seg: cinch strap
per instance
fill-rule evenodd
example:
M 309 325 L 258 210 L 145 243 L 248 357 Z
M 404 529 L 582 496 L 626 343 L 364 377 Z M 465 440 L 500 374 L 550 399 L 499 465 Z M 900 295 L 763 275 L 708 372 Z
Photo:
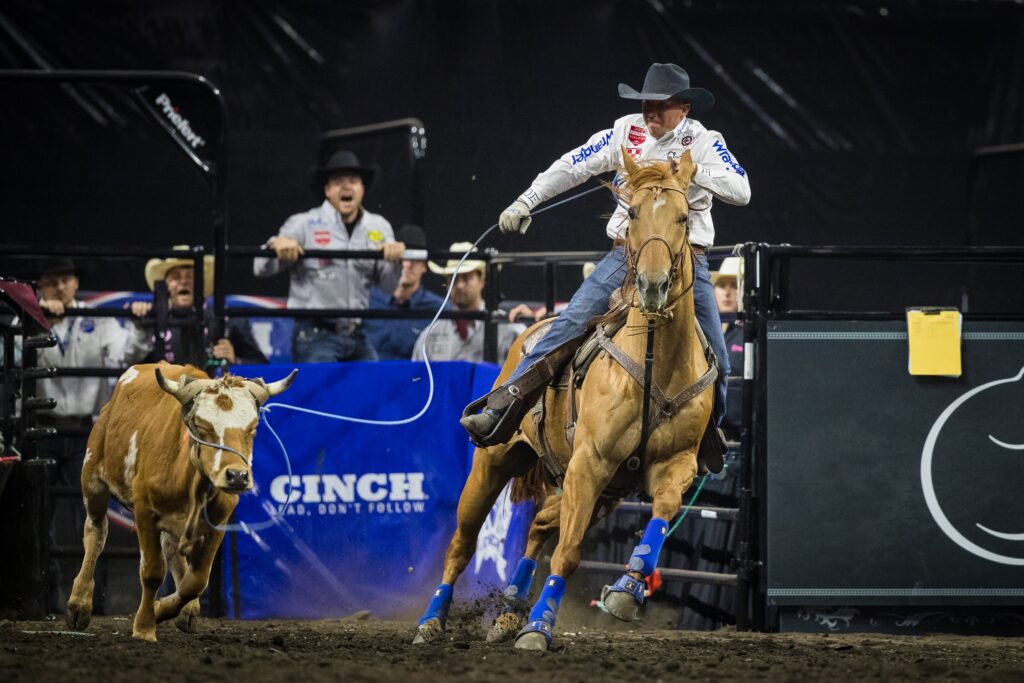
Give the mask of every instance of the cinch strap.
M 443 624 L 447 617 L 452 598 L 453 588 L 451 584 L 442 583 L 436 589 L 432 598 L 418 624 L 421 625 L 433 619 L 439 619 Z
M 640 572 L 644 576 L 650 576 L 654 571 L 657 565 L 657 561 L 667 535 L 669 526 L 668 522 L 659 518 L 652 518 L 648 524 L 639 545 L 635 546 L 628 565 L 628 570 Z

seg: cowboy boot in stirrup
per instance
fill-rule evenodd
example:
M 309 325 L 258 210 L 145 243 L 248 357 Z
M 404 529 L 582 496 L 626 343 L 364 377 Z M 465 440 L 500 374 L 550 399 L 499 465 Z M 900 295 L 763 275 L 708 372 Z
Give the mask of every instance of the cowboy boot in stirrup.
M 466 406 L 459 422 L 469 434 L 474 444 L 481 447 L 488 447 L 507 442 L 514 434 L 528 410 L 536 403 L 551 380 L 559 375 L 589 334 L 589 331 L 563 343 L 540 358 L 516 379 L 496 388 L 489 393 Z

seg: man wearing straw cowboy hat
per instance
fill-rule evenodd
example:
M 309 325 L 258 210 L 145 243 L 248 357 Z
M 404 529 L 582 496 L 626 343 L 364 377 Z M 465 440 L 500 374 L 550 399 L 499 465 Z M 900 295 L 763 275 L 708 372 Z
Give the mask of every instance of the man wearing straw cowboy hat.
M 655 63 L 648 69 L 642 91 L 620 83 L 617 93 L 624 99 L 641 101 L 641 112 L 616 119 L 612 127 L 594 134 L 585 144 L 564 154 L 536 179 L 500 216 L 499 224 L 502 232 L 525 232 L 531 221 L 531 209 L 601 173 L 616 171 L 623 166 L 624 153 L 637 161 L 674 159 L 689 151 L 696 167 L 688 192 L 690 240 L 696 255 L 694 294 L 696 316 L 720 363 L 713 417 L 719 423 L 724 415 L 728 359 L 709 275 L 706 251 L 715 241 L 710 208 L 715 198 L 730 204 L 745 205 L 750 199 L 750 187 L 746 173 L 719 133 L 688 117 L 710 110 L 714 103 L 713 94 L 702 88 L 691 87 L 688 72 L 674 64 Z M 608 222 L 605 232 L 616 242 L 609 254 L 601 260 L 542 339 L 525 355 L 508 381 L 491 394 L 488 405 L 498 406 L 464 418 L 461 422 L 479 445 L 491 445 L 508 440 L 545 385 L 539 360 L 581 334 L 590 318 L 606 311 L 609 294 L 621 285 L 627 268 L 622 242 L 628 221 L 625 209 L 618 206 Z M 709 438 L 718 431 L 708 429 Z
M 257 258 L 254 262 L 254 274 L 259 277 L 269 277 L 289 268 L 291 275 L 287 308 L 322 309 L 326 308 L 367 309 L 370 286 L 376 285 L 385 291 L 392 291 L 398 284 L 405 247 L 401 242 L 395 242 L 391 224 L 380 215 L 367 211 L 362 205 L 364 195 L 372 186 L 379 172 L 378 166 L 363 166 L 351 151 L 337 151 L 324 166 L 313 169 L 313 191 L 324 200 L 317 208 L 289 217 L 276 235 L 265 244 L 275 252 L 277 258 Z M 365 335 L 361 320 L 329 318 L 296 319 L 292 339 L 293 360 L 297 362 L 331 362 L 353 360 L 375 360 L 377 355 Z M 383 260 L 301 258 L 306 249 L 343 250 L 382 250 Z
M 204 337 L 199 348 L 194 348 L 194 340 L 179 327 L 171 327 L 164 332 L 162 339 L 155 339 L 152 333 L 135 322 L 126 353 L 127 363 L 154 362 L 163 359 L 173 363 L 201 362 L 210 358 L 230 364 L 260 364 L 268 362 L 254 340 L 246 321 L 229 321 L 226 335 L 208 345 L 205 337 L 214 325 L 212 309 L 204 309 L 205 324 Z M 159 281 L 166 283 L 169 309 L 188 309 L 193 305 L 195 268 L 193 258 L 151 258 L 145 266 L 144 275 L 151 292 Z M 204 268 L 203 279 L 204 285 L 203 300 L 212 295 L 214 256 L 206 255 L 203 260 Z M 137 301 L 130 304 L 131 313 L 139 318 L 146 316 L 153 307 L 153 302 Z M 188 252 L 189 246 L 178 245 L 173 249 Z
M 422 360 L 424 347 L 430 360 L 460 360 L 478 362 L 483 361 L 484 323 L 480 320 L 452 320 L 438 320 L 432 329 L 428 328 L 419 335 L 412 356 L 412 360 Z M 486 261 L 467 259 L 459 269 L 459 259 L 450 259 L 444 267 L 428 262 L 431 272 L 446 276 L 451 292 L 450 301 L 458 311 L 485 311 L 483 292 L 486 282 Z M 503 323 L 498 326 L 498 339 L 499 355 L 505 355 L 518 335 L 525 330 L 525 326 L 517 323 Z M 451 244 L 450 251 L 456 253 L 465 253 L 474 247 L 469 241 Z

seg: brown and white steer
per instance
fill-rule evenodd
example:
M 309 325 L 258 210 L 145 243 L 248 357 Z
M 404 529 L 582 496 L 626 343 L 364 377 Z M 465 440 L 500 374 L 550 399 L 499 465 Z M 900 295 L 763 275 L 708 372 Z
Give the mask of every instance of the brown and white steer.
M 228 520 L 238 501 L 238 495 L 253 488 L 252 450 L 261 404 L 288 388 L 297 372 L 271 384 L 230 375 L 215 380 L 193 367 L 162 363 L 131 366 L 119 379 L 110 401 L 104 406 L 89 438 L 81 479 L 87 517 L 84 532 L 84 559 L 67 604 L 66 621 L 70 628 L 83 629 L 89 625 L 92 609 L 95 564 L 107 537 L 107 505 L 111 494 L 133 510 L 140 552 L 141 603 L 134 620 L 133 637 L 156 641 L 156 623 L 177 617 L 177 626 L 194 633 L 199 612 L 198 598 L 207 585 L 213 560 L 224 535 L 209 525 L 203 515 L 204 505 L 210 522 L 218 527 Z M 158 601 L 154 597 L 165 576 L 169 564 L 177 592 Z M 221 449 L 201 442 L 226 446 Z

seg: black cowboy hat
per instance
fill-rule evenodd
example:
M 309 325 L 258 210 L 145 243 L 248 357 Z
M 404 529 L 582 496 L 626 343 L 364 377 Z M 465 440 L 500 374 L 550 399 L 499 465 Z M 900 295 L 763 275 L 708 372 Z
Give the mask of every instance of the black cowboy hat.
M 78 270 L 73 260 L 68 257 L 52 257 L 41 260 L 39 267 L 39 277 L 50 276 L 54 276 L 66 274 L 77 274 Z
M 334 153 L 325 164 L 312 170 L 313 176 L 312 182 L 314 194 L 322 197 L 324 186 L 330 174 L 340 171 L 350 171 L 359 175 L 367 191 L 371 189 L 381 168 L 375 165 L 369 166 L 363 166 L 355 154 L 345 149 Z
M 639 100 L 666 100 L 674 97 L 689 103 L 692 115 L 708 111 L 714 104 L 714 95 L 704 88 L 691 88 L 689 76 L 686 70 L 674 64 L 653 63 L 647 72 L 642 90 L 638 91 L 622 82 L 618 86 L 619 96 L 626 99 Z
M 403 242 L 407 249 L 420 249 L 425 250 L 428 248 L 426 234 L 421 226 L 413 224 L 403 224 L 396 234 L 395 238 L 397 242 Z

